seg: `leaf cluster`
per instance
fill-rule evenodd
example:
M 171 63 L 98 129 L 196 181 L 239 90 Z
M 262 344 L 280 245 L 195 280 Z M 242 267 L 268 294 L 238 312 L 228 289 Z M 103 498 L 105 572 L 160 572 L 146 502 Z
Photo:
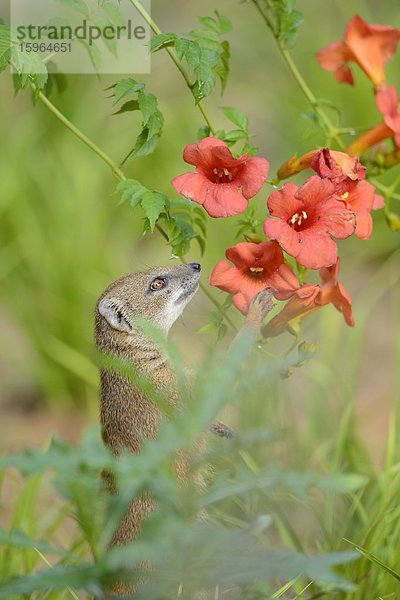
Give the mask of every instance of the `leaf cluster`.
M 174 48 L 179 61 L 185 61 L 189 67 L 192 78 L 191 86 L 197 103 L 211 94 L 215 87 L 217 79 L 221 82 L 222 93 L 225 89 L 229 72 L 230 46 L 227 40 L 221 40 L 221 36 L 230 32 L 232 27 L 230 21 L 216 10 L 213 17 L 209 16 L 199 17 L 199 21 L 204 27 L 192 29 L 186 36 L 179 36 L 174 33 L 165 33 L 152 37 L 150 48 L 153 53 L 165 48 Z
M 142 126 L 133 147 L 129 152 L 124 162 L 130 157 L 136 157 L 148 155 L 152 153 L 156 147 L 163 130 L 164 118 L 158 107 L 157 97 L 152 93 L 145 92 L 145 85 L 131 78 L 126 78 L 118 81 L 111 87 L 114 91 L 114 106 L 118 104 L 128 96 L 134 95 L 136 97 L 125 102 L 121 105 L 118 111 L 114 113 L 116 115 L 134 111 L 140 111 L 142 118 Z
M 156 226 L 160 227 L 171 249 L 173 257 L 184 256 L 190 250 L 190 244 L 193 239 L 197 240 L 202 253 L 204 253 L 206 232 L 206 217 L 204 213 L 199 207 L 191 205 L 188 201 L 178 200 L 173 200 L 163 193 L 155 190 L 150 190 L 136 180 L 128 179 L 118 183 L 117 192 L 121 194 L 121 202 L 129 202 L 133 209 L 140 205 L 144 212 L 145 217 L 143 234 L 153 230 Z
M 288 49 L 293 48 L 296 43 L 299 29 L 304 20 L 303 14 L 298 10 L 296 8 L 296 0 L 272 0 L 267 5 L 274 18 L 277 36 L 284 49 Z

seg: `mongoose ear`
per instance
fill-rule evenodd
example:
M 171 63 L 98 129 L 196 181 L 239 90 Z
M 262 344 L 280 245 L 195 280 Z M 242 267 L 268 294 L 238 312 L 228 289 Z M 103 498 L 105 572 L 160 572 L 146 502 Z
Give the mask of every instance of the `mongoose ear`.
M 128 315 L 127 315 L 125 307 L 122 301 L 114 297 L 105 297 L 100 302 L 98 308 L 100 313 L 106 320 L 112 328 L 122 332 L 130 333 L 133 329 L 132 323 Z

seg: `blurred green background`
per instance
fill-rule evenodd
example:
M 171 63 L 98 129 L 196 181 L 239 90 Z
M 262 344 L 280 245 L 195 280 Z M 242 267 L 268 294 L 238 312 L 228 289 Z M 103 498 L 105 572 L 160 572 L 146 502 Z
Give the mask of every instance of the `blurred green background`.
M 142 214 L 125 205 L 117 206 L 116 181 L 106 165 L 56 120 L 40 103 L 34 107 L 29 91 L 14 95 L 10 74 L 1 74 L 0 121 L 2 148 L 0 163 L 0 321 L 2 333 L 0 348 L 0 447 L 9 449 L 42 444 L 53 431 L 76 440 L 87 423 L 97 419 L 98 385 L 97 369 L 93 361 L 93 313 L 96 300 L 106 285 L 124 273 L 169 262 L 169 250 L 158 233 L 142 237 Z M 374 460 L 380 461 L 386 440 L 388 415 L 395 414 L 400 392 L 398 367 L 400 363 L 399 302 L 399 234 L 389 230 L 382 213 L 376 213 L 373 237 L 366 243 L 355 238 L 340 244 L 343 282 L 353 297 L 357 328 L 347 329 L 340 315 L 331 306 L 304 321 L 304 340 L 317 342 L 320 348 L 312 361 L 277 386 L 272 409 L 262 397 L 241 408 L 241 417 L 246 424 L 258 426 L 275 415 L 276 420 L 311 442 L 317 434 L 320 445 L 315 451 L 324 453 L 324 444 L 334 445 L 334 432 L 345 413 L 354 423 L 354 434 L 362 436 Z M 310 108 L 280 56 L 272 36 L 252 6 L 229 0 L 213 1 L 152 0 L 152 16 L 163 31 L 186 32 L 197 26 L 197 15 L 209 15 L 215 8 L 232 20 L 234 30 L 227 36 L 231 44 L 231 72 L 226 92 L 221 99 L 218 89 L 204 102 L 218 127 L 229 127 L 218 106 L 232 106 L 248 114 L 260 155 L 269 158 L 272 177 L 281 163 L 294 154 L 306 152 L 324 143 L 324 138 L 308 116 Z M 379 119 L 371 87 L 363 73 L 355 66 L 357 85 L 353 88 L 335 83 L 333 76 L 320 68 L 314 55 L 324 45 L 341 38 L 347 21 L 356 12 L 371 23 L 386 23 L 400 27 L 396 1 L 299 0 L 298 7 L 306 17 L 292 55 L 316 96 L 331 101 L 339 110 L 326 109 L 343 126 L 374 125 Z M 125 175 L 175 197 L 169 180 L 188 169 L 181 158 L 184 146 L 195 141 L 202 119 L 181 76 L 164 51 L 153 56 L 151 75 L 137 76 L 157 97 L 166 122 L 162 139 L 153 155 L 127 162 Z M 114 116 L 110 92 L 105 91 L 118 77 L 68 76 L 68 87 L 62 94 L 52 93 L 51 100 L 73 122 L 117 162 L 125 156 L 139 132 L 140 116 L 130 113 Z M 203 293 L 199 293 L 171 334 L 193 366 L 215 340 L 215 334 L 194 335 L 208 320 L 212 307 Z M 238 218 L 209 221 L 206 252 L 202 258 L 195 243 L 187 259 L 202 261 L 204 282 L 227 247 L 236 243 L 234 225 Z M 387 66 L 388 81 L 399 84 L 400 55 Z M 252 202 L 261 218 L 270 188 L 266 187 Z M 379 179 L 389 183 L 400 173 L 397 168 Z M 239 324 L 240 314 L 231 313 Z

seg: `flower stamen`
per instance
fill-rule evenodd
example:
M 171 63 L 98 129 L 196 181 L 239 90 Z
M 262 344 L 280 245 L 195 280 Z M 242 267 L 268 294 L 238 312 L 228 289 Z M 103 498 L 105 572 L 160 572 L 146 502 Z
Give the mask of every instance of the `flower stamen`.
M 233 179 L 233 174 L 226 168 L 221 169 L 214 167 L 213 172 L 220 180 L 224 180 L 224 182 L 231 182 Z
M 307 213 L 305 211 L 301 211 L 301 214 L 297 213 L 296 213 L 291 217 L 290 222 L 293 225 L 298 224 L 296 225 L 300 226 L 302 222 L 302 220 L 306 220 L 308 217 Z
M 262 267 L 251 267 L 249 268 L 252 273 L 260 273 L 264 271 L 264 268 Z

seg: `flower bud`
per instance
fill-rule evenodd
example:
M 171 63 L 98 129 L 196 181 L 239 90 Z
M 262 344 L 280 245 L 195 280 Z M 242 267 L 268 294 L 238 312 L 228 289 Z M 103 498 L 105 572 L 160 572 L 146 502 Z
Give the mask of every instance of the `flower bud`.
M 302 342 L 298 347 L 299 362 L 302 363 L 312 358 L 312 357 L 315 353 L 316 352 L 318 347 L 315 343 L 310 343 Z
M 265 241 L 261 236 L 255 233 L 251 232 L 250 233 L 246 233 L 244 236 L 246 241 L 248 242 L 255 243 L 261 243 Z
M 396 213 L 392 212 L 390 212 L 386 214 L 386 219 L 391 230 L 396 232 L 400 231 L 400 215 Z

